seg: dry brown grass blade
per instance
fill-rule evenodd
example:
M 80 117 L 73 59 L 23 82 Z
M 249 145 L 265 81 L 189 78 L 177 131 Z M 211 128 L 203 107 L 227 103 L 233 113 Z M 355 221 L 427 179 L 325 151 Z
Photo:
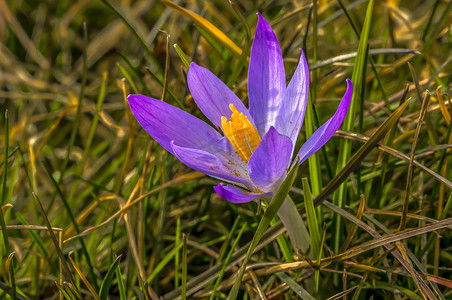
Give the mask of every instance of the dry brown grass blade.
M 33 42 L 28 36 L 26 32 L 21 25 L 19 21 L 14 14 L 10 10 L 6 1 L 0 1 L 0 14 L 5 18 L 6 22 L 14 33 L 15 33 L 18 39 L 23 46 L 27 51 L 28 53 L 39 66 L 44 69 L 48 69 L 50 66 L 50 64 L 44 56 L 40 53 L 38 49 Z
M 402 212 L 402 217 L 400 223 L 399 229 L 404 231 L 406 224 L 410 194 L 412 178 L 414 169 L 413 161 L 414 161 L 415 150 L 418 140 L 422 123 L 426 114 L 427 109 L 430 99 L 430 92 L 427 90 L 425 94 L 420 113 L 419 114 L 419 118 L 411 150 L 409 166 L 407 178 L 407 182 L 406 186 Z
M 15 255 L 15 254 L 14 250 L 13 252 L 9 254 L 5 262 L 4 268 L 5 274 L 7 278 L 11 279 L 10 269 L 12 260 Z
M 334 261 L 336 262 L 348 259 L 375 248 L 383 246 L 391 252 L 400 262 L 411 275 L 414 276 L 421 287 L 421 290 L 431 298 L 433 294 L 421 277 L 412 267 L 408 266 L 408 263 L 403 256 L 397 249 L 395 252 L 391 243 L 400 241 L 407 238 L 446 228 L 452 226 L 452 218 L 447 219 L 418 228 L 409 229 L 382 237 L 374 229 L 344 210 L 327 201 L 326 200 L 323 204 L 353 222 L 373 236 L 375 239 L 364 243 L 336 256 L 325 258 L 321 260 L 322 265 L 329 264 Z M 286 263 L 268 267 L 264 269 L 255 271 L 257 275 L 268 275 L 279 272 L 295 269 L 310 267 L 307 261 L 300 261 L 298 262 Z M 226 281 L 224 286 L 227 286 Z M 245 276 L 243 280 L 247 279 Z M 405 249 L 403 250 L 406 255 Z
M 444 184 L 452 190 L 452 182 L 423 165 L 415 160 L 414 159 L 413 164 L 417 167 L 428 173 Z M 391 155 L 395 157 L 403 160 L 409 163 L 410 159 L 408 156 L 390 147 L 378 143 L 377 147 L 378 149 L 386 152 Z M 360 134 L 354 133 L 338 130 L 335 135 L 346 138 L 360 141 L 365 143 L 370 138 Z
M 345 252 L 329 258 L 325 261 L 331 260 L 335 261 L 340 260 L 345 260 L 353 257 L 364 252 L 395 242 L 419 235 L 443 229 L 452 226 L 452 217 L 444 220 L 429 224 L 422 227 L 406 229 L 402 231 L 392 234 L 381 237 L 375 239 L 361 244 Z M 331 203 L 327 202 L 326 206 L 331 208 Z
M 259 279 L 256 274 L 253 270 L 249 270 L 248 272 L 250 276 L 259 297 L 259 299 L 266 300 L 268 300 L 265 294 L 259 281 Z
M 345 261 L 347 262 L 343 262 L 343 264 L 349 267 L 358 268 L 360 269 L 369 271 L 374 272 L 381 272 L 386 273 L 386 271 L 385 270 L 370 266 L 369 265 L 361 264 L 353 262 L 349 262 Z
M 357 219 L 352 215 L 346 211 L 329 202 L 324 202 L 324 205 L 356 224 L 367 232 L 376 239 L 380 239 L 383 237 L 371 227 L 362 221 Z M 394 251 L 392 244 L 384 244 L 383 246 L 396 258 L 407 271 L 410 271 L 410 267 L 402 256 L 399 251 Z M 420 283 L 423 291 L 429 295 L 433 294 L 429 287 L 426 285 L 420 276 L 416 271 L 411 272 L 415 278 L 416 276 L 416 281 Z M 450 218 L 448 222 L 452 223 L 452 218 Z M 451 226 L 446 224 L 445 227 Z M 403 231 L 407 233 L 407 230 Z M 420 228 L 426 228 L 425 227 Z
M 101 300 L 99 296 L 92 286 L 91 285 L 85 276 L 84 277 L 83 271 L 81 271 L 75 262 L 72 258 L 70 254 L 68 256 L 72 265 L 83 282 L 90 292 L 93 297 L 97 300 Z
M 439 85 L 436 90 L 436 93 L 440 110 L 447 124 L 450 124 L 451 118 L 451 116 L 445 104 L 444 100 L 442 96 L 441 90 L 442 86 L 440 85 Z
M 106 220 L 100 224 L 86 229 L 78 235 L 73 236 L 63 241 L 65 244 L 77 238 L 85 236 L 91 232 L 100 228 L 126 213 L 133 206 L 143 200 L 147 197 L 151 195 L 167 188 L 191 181 L 205 176 L 205 174 L 198 172 L 193 172 L 181 176 L 169 181 L 165 182 L 165 184 L 159 186 L 144 194 L 130 202 L 125 205 L 118 211 L 111 216 Z M 122 198 L 115 194 L 110 194 L 109 198 L 113 199 L 117 199 Z
M 240 56 L 242 52 L 241 48 L 236 45 L 229 37 L 207 20 L 199 15 L 191 11 L 181 7 L 171 1 L 167 0 L 158 0 L 166 6 L 172 9 L 178 13 L 190 19 L 194 22 L 201 27 L 226 47 L 232 52 L 237 55 Z
M 327 299 L 328 300 L 333 300 L 340 299 L 338 298 L 344 297 L 353 291 L 358 287 L 356 286 L 349 288 Z
M 48 230 L 48 227 L 44 226 L 32 225 L 8 225 L 6 228 L 9 230 L 40 230 L 40 231 L 44 230 L 44 231 Z M 61 228 L 53 227 L 50 230 L 58 232 L 63 231 Z
M 440 284 L 451 289 L 452 289 L 452 280 L 440 277 L 435 275 L 427 274 L 423 274 L 427 280 Z
M 391 211 L 376 209 L 371 209 L 367 208 L 364 213 L 370 214 L 383 215 L 396 216 L 401 217 L 402 213 L 403 212 L 397 211 Z M 437 220 L 425 216 L 412 213 L 408 213 L 407 215 L 408 219 L 415 219 L 424 221 L 432 223 L 436 222 Z
M 7 203 L 1 207 L 1 209 L 2 211 L 4 215 L 8 209 L 13 207 L 14 206 L 10 203 Z
M 60 261 L 66 274 L 66 275 L 73 284 L 75 287 L 75 281 L 71 271 L 70 270 L 66 260 L 64 257 L 63 253 L 52 229 L 52 227 L 48 219 L 44 209 L 41 202 L 37 196 L 33 191 L 32 194 L 40 211 L 44 221 L 45 222 L 48 229 L 49 234 L 60 259 Z
M 354 224 L 352 229 L 348 235 L 341 248 L 340 252 L 342 252 L 346 250 L 349 246 L 358 228 L 359 227 L 355 224 Z M 358 211 L 356 217 L 357 219 L 361 220 L 365 207 L 366 201 L 365 196 L 362 194 L 360 198 L 360 203 L 358 209 Z

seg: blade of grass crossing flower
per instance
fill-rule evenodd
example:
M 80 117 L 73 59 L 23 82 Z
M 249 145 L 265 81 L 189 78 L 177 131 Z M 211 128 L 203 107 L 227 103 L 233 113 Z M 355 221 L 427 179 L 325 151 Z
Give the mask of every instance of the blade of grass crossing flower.
M 191 61 L 190 60 L 186 55 L 184 52 L 176 42 L 173 46 L 175 48 L 176 52 L 181 60 L 183 64 L 187 71 L 189 69 Z
M 363 83 L 362 79 L 366 65 L 367 56 L 366 58 L 369 33 L 371 24 L 374 2 L 374 0 L 369 0 L 367 8 L 366 15 L 359 43 L 355 64 L 352 75 L 352 82 L 358 85 L 357 83 Z M 356 111 L 360 94 L 360 89 L 358 86 L 353 92 L 349 109 L 344 121 L 343 126 L 344 130 L 349 131 L 353 131 Z M 338 159 L 337 172 L 340 172 L 345 166 L 350 164 L 349 160 L 351 153 L 351 141 L 342 140 Z M 342 242 L 342 233 L 343 229 L 342 218 L 338 215 L 336 213 L 333 222 L 334 231 L 333 251 L 337 253 Z M 341 185 L 334 195 L 333 199 L 333 203 L 340 207 L 343 207 L 346 196 L 346 185 Z
M 9 127 L 8 110 L 5 110 L 4 118 L 5 126 L 5 132 L 4 155 L 3 169 L 2 188 L 2 196 L 0 204 L 3 208 L 4 203 L 5 205 L 7 190 L 7 183 L 8 161 L 9 133 Z M 4 214 L 2 209 L 0 209 L 0 225 L 2 230 L 3 240 L 5 246 L 6 254 L 9 255 L 12 253 L 11 247 L 9 241 L 9 237 L 8 232 L 6 228 L 6 223 L 4 218 Z M 11 261 L 9 267 L 11 290 L 11 295 L 13 299 L 16 299 L 17 295 L 15 279 L 15 274 L 14 261 Z M 0 255 L 0 260 L 3 260 L 3 252 L 1 257 Z
M 99 296 L 101 300 L 107 300 L 109 290 L 112 282 L 113 276 L 114 275 L 119 264 L 121 259 L 121 255 L 115 259 L 113 263 L 109 268 L 105 277 L 101 285 L 99 293 Z
M 277 213 L 280 207 L 285 200 L 294 181 L 299 167 L 299 163 L 295 163 L 295 167 L 291 171 L 271 201 L 260 222 L 252 240 L 235 282 L 227 298 L 229 300 L 233 300 L 237 298 L 237 297 L 245 270 L 250 258 L 263 235 L 266 230 Z
M 243 52 L 229 37 L 207 20 L 201 16 L 191 11 L 181 7 L 173 2 L 168 0 L 158 0 L 166 6 L 172 9 L 178 13 L 190 19 L 216 40 L 221 43 L 233 53 L 238 56 Z

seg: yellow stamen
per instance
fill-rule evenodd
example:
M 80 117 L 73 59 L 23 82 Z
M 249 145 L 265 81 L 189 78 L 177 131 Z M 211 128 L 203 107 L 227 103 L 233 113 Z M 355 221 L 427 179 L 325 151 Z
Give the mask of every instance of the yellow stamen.
M 229 122 L 225 116 L 221 116 L 221 125 L 223 129 L 225 137 L 230 141 L 234 148 L 240 156 L 245 162 L 248 162 L 251 155 L 255 150 L 259 144 L 261 140 L 258 131 L 254 127 L 247 117 L 238 111 L 233 104 L 228 105 L 232 112 Z

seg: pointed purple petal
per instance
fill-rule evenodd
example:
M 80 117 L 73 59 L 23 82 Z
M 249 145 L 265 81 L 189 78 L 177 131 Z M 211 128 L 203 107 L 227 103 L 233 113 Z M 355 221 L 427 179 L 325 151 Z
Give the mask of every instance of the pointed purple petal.
M 307 62 L 302 51 L 298 66 L 287 88 L 278 113 L 276 118 L 275 127 L 281 134 L 288 136 L 291 140 L 294 148 L 303 122 L 307 104 L 309 85 L 309 71 Z
M 177 108 L 159 100 L 141 95 L 129 95 L 128 99 L 130 107 L 134 115 L 140 124 L 148 133 L 152 137 L 163 147 L 170 152 L 173 153 L 170 143 L 174 140 L 177 145 L 190 148 L 203 149 L 209 152 L 214 153 L 218 150 L 219 142 L 223 137 L 217 131 L 207 124 L 199 119 Z
M 285 177 L 291 159 L 292 149 L 292 141 L 286 136 L 279 134 L 273 126 L 272 126 L 264 137 L 259 145 L 251 156 L 248 163 L 250 180 L 259 188 L 264 191 L 269 191 L 277 188 Z
M 248 76 L 248 89 L 250 112 L 261 136 L 263 136 L 274 123 L 277 112 L 286 88 L 284 65 L 278 41 L 272 29 L 262 16 L 258 13 L 258 22 L 250 56 L 250 60 Z
M 240 183 L 246 186 L 251 186 L 251 182 L 247 178 L 245 162 L 243 165 L 236 164 L 234 160 L 225 161 L 224 158 L 216 156 L 203 150 L 181 147 L 172 142 L 171 144 L 174 155 L 183 163 L 193 169 L 219 179 L 235 183 Z
M 269 199 L 273 193 L 265 193 L 261 194 L 249 192 L 245 191 L 240 188 L 234 186 L 226 185 L 222 183 L 219 185 L 214 187 L 214 189 L 220 197 L 230 202 L 235 203 L 246 203 L 261 197 Z
M 228 104 L 233 104 L 239 112 L 242 112 L 253 123 L 252 119 L 247 109 L 240 99 L 217 77 L 207 69 L 200 66 L 194 63 L 191 63 L 187 77 L 188 86 L 195 102 L 206 117 L 214 124 L 219 127 L 221 127 L 221 116 L 225 116 L 228 120 L 232 112 Z
M 350 103 L 353 90 L 353 85 L 351 81 L 347 78 L 347 89 L 341 101 L 335 114 L 317 130 L 313 134 L 306 142 L 301 148 L 298 154 L 300 160 L 299 162 L 300 164 L 306 160 L 310 156 L 320 149 L 334 134 L 338 129 L 342 123 L 348 111 Z

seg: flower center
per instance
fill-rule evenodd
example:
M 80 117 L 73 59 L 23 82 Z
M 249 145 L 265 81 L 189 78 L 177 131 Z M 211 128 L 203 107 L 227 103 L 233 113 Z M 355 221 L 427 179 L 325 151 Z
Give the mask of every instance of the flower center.
M 228 104 L 232 112 L 229 122 L 225 116 L 221 116 L 221 126 L 224 132 L 225 137 L 227 137 L 236 151 L 245 162 L 248 162 L 251 155 L 255 150 L 259 144 L 261 140 L 258 131 L 254 127 L 247 117 L 238 111 L 233 104 Z

